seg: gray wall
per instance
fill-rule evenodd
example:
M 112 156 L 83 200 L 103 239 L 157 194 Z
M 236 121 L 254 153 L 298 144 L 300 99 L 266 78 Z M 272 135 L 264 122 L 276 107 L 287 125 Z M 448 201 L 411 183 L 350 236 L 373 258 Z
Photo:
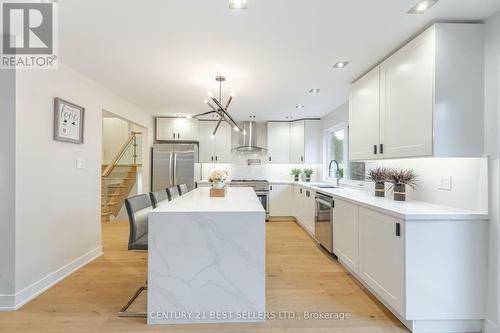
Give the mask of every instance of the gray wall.
M 16 76 L 14 70 L 8 70 L 0 69 L 0 174 L 0 245 L 1 249 L 0 254 L 0 295 L 12 295 L 14 292 L 15 264 L 14 260 L 15 238 L 15 110 Z M 5 306 L 0 301 L 0 307 Z
M 486 154 L 490 156 L 489 167 L 489 210 L 491 218 L 490 227 L 490 263 L 488 298 L 487 327 L 490 328 L 494 325 L 498 326 L 499 313 L 498 304 L 499 295 L 498 291 L 499 277 L 498 271 L 499 265 L 498 247 L 499 239 L 499 226 L 500 220 L 499 206 L 500 198 L 499 193 L 500 181 L 499 172 L 500 164 L 499 160 L 500 150 L 500 139 L 499 135 L 500 127 L 500 105 L 499 101 L 500 97 L 500 11 L 486 21 L 485 30 L 485 106 L 484 114 L 485 128 L 485 140 L 484 145 Z

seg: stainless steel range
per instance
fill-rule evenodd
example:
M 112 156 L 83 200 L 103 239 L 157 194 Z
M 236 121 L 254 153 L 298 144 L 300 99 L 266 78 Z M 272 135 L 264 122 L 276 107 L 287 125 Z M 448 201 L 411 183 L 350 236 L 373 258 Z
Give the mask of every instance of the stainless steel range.
M 257 196 L 261 202 L 266 212 L 266 220 L 270 219 L 269 218 L 269 196 L 270 186 L 268 180 L 233 180 L 229 183 L 231 187 L 252 187 L 254 190 Z

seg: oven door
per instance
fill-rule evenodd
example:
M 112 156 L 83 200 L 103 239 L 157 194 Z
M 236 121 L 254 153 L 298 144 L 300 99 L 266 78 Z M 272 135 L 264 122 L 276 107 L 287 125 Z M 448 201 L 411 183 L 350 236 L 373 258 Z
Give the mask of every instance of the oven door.
M 268 192 L 264 191 L 256 191 L 256 194 L 266 212 L 266 222 L 269 218 L 269 197 Z

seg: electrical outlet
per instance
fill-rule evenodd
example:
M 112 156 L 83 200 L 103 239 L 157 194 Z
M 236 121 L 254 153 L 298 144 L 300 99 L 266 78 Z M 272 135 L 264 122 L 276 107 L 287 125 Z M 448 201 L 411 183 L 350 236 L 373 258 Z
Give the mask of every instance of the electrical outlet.
M 445 176 L 440 178 L 440 183 L 439 181 L 438 189 L 442 190 L 451 191 L 452 187 L 452 177 L 450 176 Z

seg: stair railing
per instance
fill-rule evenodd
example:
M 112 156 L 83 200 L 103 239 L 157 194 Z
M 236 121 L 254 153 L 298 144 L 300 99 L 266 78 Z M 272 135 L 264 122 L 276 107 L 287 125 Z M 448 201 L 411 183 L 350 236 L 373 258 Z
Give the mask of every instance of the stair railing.
M 131 132 L 130 136 L 114 157 L 110 164 L 103 170 L 101 175 L 103 184 L 104 198 L 104 211 L 109 212 L 108 198 L 109 196 L 109 180 L 110 176 L 113 172 L 117 166 L 119 166 L 122 161 L 128 152 L 130 155 L 131 153 L 129 161 L 125 161 L 125 164 L 130 165 L 137 165 L 139 155 L 138 146 L 138 138 L 143 132 Z

